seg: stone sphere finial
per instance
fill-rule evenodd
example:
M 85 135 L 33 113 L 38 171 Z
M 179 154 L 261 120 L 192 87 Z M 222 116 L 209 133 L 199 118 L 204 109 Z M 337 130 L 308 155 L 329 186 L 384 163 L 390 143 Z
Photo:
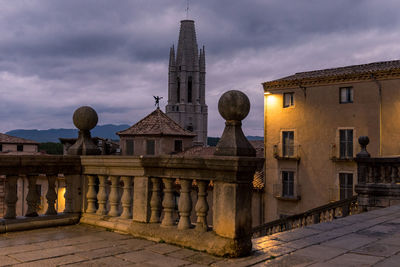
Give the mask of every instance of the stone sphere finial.
M 365 147 L 369 144 L 369 140 L 370 141 L 368 136 L 360 136 L 358 139 L 358 141 L 361 146 L 361 147 Z
M 82 106 L 75 110 L 74 114 L 73 115 L 73 122 L 76 127 L 80 130 L 85 131 L 89 131 L 94 128 L 97 124 L 98 120 L 98 116 L 96 111 L 92 108 L 88 106 Z
M 250 103 L 249 99 L 246 94 L 240 91 L 236 90 L 231 90 L 224 93 L 219 100 L 218 104 L 218 108 L 219 112 L 224 119 L 228 121 L 240 121 L 244 119 L 248 114 L 250 110 Z
M 369 158 L 370 156 L 366 148 L 369 143 L 370 140 L 369 140 L 368 136 L 360 136 L 358 139 L 358 141 L 361 147 L 361 151 L 355 156 L 358 158 Z

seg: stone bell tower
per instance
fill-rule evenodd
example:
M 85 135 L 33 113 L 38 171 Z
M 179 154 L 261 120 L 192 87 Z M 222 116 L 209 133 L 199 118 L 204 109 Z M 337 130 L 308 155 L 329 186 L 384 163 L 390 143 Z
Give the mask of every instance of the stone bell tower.
M 183 128 L 193 132 L 197 135 L 194 140 L 194 145 L 207 146 L 207 130 L 208 108 L 205 102 L 205 77 L 206 73 L 205 60 L 205 52 L 204 47 L 198 51 L 194 21 L 192 20 L 182 20 L 181 22 L 178 45 L 176 55 L 174 45 L 170 50 L 169 69 L 168 102 L 166 109 L 166 114 Z

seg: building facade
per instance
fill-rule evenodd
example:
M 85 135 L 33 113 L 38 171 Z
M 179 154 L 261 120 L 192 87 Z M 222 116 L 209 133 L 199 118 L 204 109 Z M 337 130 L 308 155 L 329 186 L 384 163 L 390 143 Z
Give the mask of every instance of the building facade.
M 16 155 L 20 155 L 27 154 L 27 155 L 38 154 L 38 147 L 39 143 L 35 142 L 35 141 L 8 135 L 6 134 L 0 133 L 0 154 Z
M 195 134 L 183 128 L 170 118 L 158 108 L 141 120 L 129 128 L 125 130 L 117 132 L 120 137 L 120 147 L 122 155 L 132 155 L 136 156 L 141 155 L 151 155 L 172 154 L 181 152 L 191 147 L 192 147 L 193 141 Z
M 181 23 L 177 50 L 175 55 L 175 48 L 171 47 L 170 52 L 168 82 L 168 103 L 166 107 L 166 114 L 183 128 L 196 134 L 194 141 L 194 145 L 207 145 L 207 129 L 208 109 L 205 98 L 205 77 L 206 73 L 205 58 L 205 53 L 204 46 L 199 52 L 197 43 L 194 20 L 183 20 Z
M 264 127 L 266 170 L 266 220 L 270 221 L 280 217 L 299 213 L 352 195 L 357 181 L 357 172 L 354 158 L 360 149 L 357 141 L 359 136 L 369 136 L 370 142 L 368 149 L 372 157 L 400 154 L 400 120 L 398 116 L 400 112 L 400 61 L 390 61 L 299 73 L 277 80 L 263 83 L 264 91 Z

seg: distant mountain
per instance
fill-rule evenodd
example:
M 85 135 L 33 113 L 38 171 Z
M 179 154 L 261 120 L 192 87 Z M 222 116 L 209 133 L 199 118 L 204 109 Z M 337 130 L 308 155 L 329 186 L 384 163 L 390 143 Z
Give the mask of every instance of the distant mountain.
M 251 141 L 254 140 L 263 140 L 265 139 L 261 136 L 246 136 L 247 139 Z
M 29 130 L 19 129 L 17 130 L 13 130 L 5 133 L 6 134 L 19 137 L 36 141 L 41 143 L 46 142 L 59 142 L 59 137 L 66 138 L 76 138 L 78 135 L 78 129 L 57 129 L 39 130 L 33 129 L 35 130 Z M 91 132 L 93 137 L 99 137 L 117 140 L 120 138 L 114 133 L 126 129 L 131 126 L 126 124 L 119 125 L 107 124 L 105 125 L 100 125 L 95 127 Z
M 41 143 L 48 142 L 59 142 L 59 137 L 66 138 L 76 138 L 78 135 L 78 129 L 59 129 L 37 130 L 29 130 L 19 129 L 6 132 L 6 134 L 27 139 L 36 141 Z M 117 125 L 109 124 L 96 126 L 91 132 L 92 137 L 100 137 L 115 140 L 119 140 L 119 137 L 115 133 L 122 130 L 126 129 L 131 126 L 126 124 Z M 217 142 L 219 141 L 219 137 L 208 137 L 208 146 L 216 146 Z M 263 137 L 259 136 L 247 136 L 248 140 L 263 140 Z

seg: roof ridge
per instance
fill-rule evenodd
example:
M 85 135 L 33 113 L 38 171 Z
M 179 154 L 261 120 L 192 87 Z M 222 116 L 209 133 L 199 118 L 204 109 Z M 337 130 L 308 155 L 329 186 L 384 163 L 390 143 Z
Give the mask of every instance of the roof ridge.
M 120 135 L 157 135 L 161 134 L 162 135 L 195 136 L 196 134 L 186 130 L 177 123 L 171 118 L 162 111 L 162 110 L 158 108 L 145 117 L 127 129 L 120 131 L 115 134 Z
M 32 140 L 15 136 L 10 135 L 2 133 L 0 133 L 0 141 L 0 142 L 9 143 L 18 143 L 16 142 L 24 143 L 35 144 L 39 144 L 39 142 Z M 1 138 L 2 137 L 6 137 L 10 138 L 15 140 L 13 141 L 2 141 L 3 138 Z
M 323 71 L 336 70 L 344 69 L 348 69 L 356 67 L 370 66 L 377 65 L 387 65 L 390 63 L 400 63 L 400 60 L 392 60 L 390 61 L 381 61 L 368 63 L 362 64 L 358 64 L 345 66 L 329 68 L 314 70 L 309 71 L 297 72 L 295 74 L 314 73 Z M 288 76 L 289 77 L 293 75 Z

